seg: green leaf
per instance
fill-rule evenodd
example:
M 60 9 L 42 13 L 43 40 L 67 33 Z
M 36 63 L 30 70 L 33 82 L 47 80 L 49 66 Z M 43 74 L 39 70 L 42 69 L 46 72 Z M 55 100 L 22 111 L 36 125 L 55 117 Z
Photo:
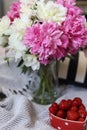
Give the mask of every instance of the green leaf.
M 29 68 L 24 65 L 22 68 L 22 73 L 24 73 L 24 75 L 27 71 L 28 69 Z
M 21 59 L 17 66 L 18 67 L 20 67 L 23 63 L 23 59 Z
M 4 59 L 8 64 L 9 66 L 9 59 L 10 58 L 6 57 Z
M 70 55 L 67 55 L 67 58 L 72 59 L 74 59 L 74 56 Z

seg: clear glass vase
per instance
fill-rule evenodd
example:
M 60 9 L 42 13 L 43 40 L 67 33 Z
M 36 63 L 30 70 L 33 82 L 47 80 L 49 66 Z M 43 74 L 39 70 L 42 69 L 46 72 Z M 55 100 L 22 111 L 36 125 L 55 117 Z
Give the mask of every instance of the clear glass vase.
M 33 101 L 40 104 L 48 104 L 53 103 L 56 99 L 62 95 L 63 91 L 64 88 L 59 85 L 58 75 L 59 69 L 59 63 L 61 62 L 57 61 L 52 62 L 51 64 L 44 66 L 45 65 L 41 65 L 39 71 L 37 73 L 38 77 L 39 75 L 40 82 L 38 83 L 38 87 L 34 87 L 37 88 L 33 93 L 34 97 L 33 95 Z

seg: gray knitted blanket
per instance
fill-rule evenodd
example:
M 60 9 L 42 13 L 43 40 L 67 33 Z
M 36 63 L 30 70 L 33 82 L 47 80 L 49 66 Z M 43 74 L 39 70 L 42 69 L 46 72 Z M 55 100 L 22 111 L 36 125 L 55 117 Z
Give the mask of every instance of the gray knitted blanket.
M 49 105 L 45 106 L 36 104 L 28 99 L 27 97 L 19 95 L 13 95 L 9 96 L 4 100 L 1 102 L 0 103 L 0 130 L 55 130 L 50 124 L 48 112 L 48 109 Z M 57 102 L 59 102 L 61 99 L 66 98 L 66 99 L 71 98 L 71 99 L 75 97 L 76 96 L 78 96 L 82 98 L 83 102 L 86 106 L 87 108 L 87 89 L 85 89 L 77 87 L 72 86 L 68 86 L 68 88 L 65 94 L 56 101 Z

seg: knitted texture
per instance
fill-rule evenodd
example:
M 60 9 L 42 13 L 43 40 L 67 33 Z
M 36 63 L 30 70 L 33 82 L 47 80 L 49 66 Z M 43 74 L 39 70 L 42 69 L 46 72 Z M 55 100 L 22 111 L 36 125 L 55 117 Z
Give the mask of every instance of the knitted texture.
M 1 55 L 0 62 L 0 88 L 7 94 L 5 95 L 12 94 L 19 94 L 27 96 L 31 101 L 33 94 L 32 96 L 32 92 L 36 90 L 38 86 L 39 80 L 38 76 L 37 76 L 36 72 L 28 72 L 25 74 L 24 75 L 21 71 L 21 68 L 19 67 L 17 67 L 17 63 L 13 60 L 10 60 L 9 64 L 9 66 L 7 62 L 3 60 L 3 58 L 4 54 L 2 57 Z M 65 61 L 60 63 L 59 73 L 59 77 L 62 81 L 63 79 L 62 83 L 66 83 L 64 82 L 70 83 L 74 85 L 78 85 L 75 83 L 79 83 L 81 87 L 82 86 L 83 86 L 87 87 L 87 59 L 84 54 L 83 52 L 80 52 L 78 56 L 75 61 L 71 60 L 67 58 L 66 57 Z M 83 62 L 82 60 L 83 58 Z M 5 92 L 4 90 L 5 88 Z
M 9 97 L 5 99 L 5 101 L 0 102 L 0 130 L 53 130 L 53 128 L 51 128 L 51 126 L 47 123 L 45 122 L 49 120 L 48 112 L 47 108 L 48 108 L 47 106 L 45 111 L 44 111 L 38 106 L 33 103 L 26 98 L 27 97 L 16 95 L 12 95 L 14 96 L 9 96 Z M 46 115 L 42 120 L 43 114 Z M 37 111 L 38 109 L 38 113 Z
M 20 95 L 13 95 L 9 96 L 4 100 L 1 102 L 0 103 L 0 130 L 55 130 L 50 124 L 50 122 L 48 112 L 49 105 L 40 105 L 36 104 L 28 99 L 27 97 Z M 76 96 L 78 96 L 82 98 L 83 102 L 87 109 L 87 103 L 86 98 L 87 100 L 87 89 L 77 87 L 77 88 L 73 86 L 68 86 L 66 93 L 55 102 L 60 102 L 60 100 L 66 98 L 66 99 L 70 98 L 72 99 Z
M 36 104 L 30 100 L 32 100 L 32 95 L 31 90 L 35 90 L 35 88 L 31 86 L 33 86 L 33 81 L 36 80 L 37 77 L 35 73 L 25 74 L 21 73 L 21 69 L 17 67 L 17 63 L 14 62 L 16 61 L 11 60 L 9 65 L 4 61 L 1 58 L 0 61 L 0 91 L 6 94 L 7 98 L 1 102 L 0 103 L 0 130 L 55 130 L 50 124 L 48 112 L 48 109 L 49 105 L 44 106 Z M 67 86 L 67 88 L 63 96 L 58 99 L 57 102 L 64 98 L 73 98 L 76 96 L 77 96 L 81 97 L 83 101 L 87 108 L 87 100 L 86 102 L 87 96 L 87 89 L 79 87 L 69 86 Z M 59 75 L 60 77 L 62 76 L 62 72 L 61 70 L 63 70 L 62 68 L 65 67 L 63 77 L 65 79 L 67 75 L 67 72 L 69 64 L 69 60 L 67 59 L 62 65 L 60 68 L 61 68 Z M 84 78 L 85 73 L 87 68 L 86 67 L 87 63 L 87 59 L 85 60 L 84 61 L 84 69 L 83 67 L 79 68 L 79 70 L 83 70 L 84 74 L 82 77 L 83 72 L 79 73 L 79 76 Z M 78 75 L 76 79 L 79 79 Z M 37 80 L 37 85 L 38 83 L 38 78 Z M 29 86 L 26 85 L 29 84 Z M 81 71 L 76 71 L 79 72 Z M 84 70 L 85 68 L 85 72 Z

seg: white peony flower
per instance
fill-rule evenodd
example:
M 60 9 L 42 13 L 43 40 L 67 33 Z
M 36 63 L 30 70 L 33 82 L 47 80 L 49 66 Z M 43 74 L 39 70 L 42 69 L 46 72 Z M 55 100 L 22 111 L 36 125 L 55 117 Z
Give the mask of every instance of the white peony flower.
M 22 2 L 21 7 L 20 11 L 22 13 L 20 14 L 22 18 L 25 14 L 25 16 L 26 18 L 31 21 L 31 17 L 36 15 L 36 11 L 34 10 L 31 9 L 33 8 L 30 8 L 29 4 L 23 4 Z M 23 16 L 22 17 L 22 15 L 23 15 Z M 26 20 L 26 19 L 25 18 L 25 20 Z
M 33 10 L 28 6 L 30 5 L 27 5 L 21 4 L 21 10 L 20 8 L 21 13 L 23 13 L 27 16 L 28 16 L 29 19 L 32 15 L 33 13 Z
M 26 47 L 23 43 L 23 38 L 26 31 L 26 28 L 30 26 L 31 26 L 31 22 L 30 24 L 28 17 L 26 20 L 26 15 L 21 15 L 20 18 L 15 19 L 11 26 L 10 27 L 9 31 L 8 31 L 10 36 L 9 37 L 8 43 L 11 50 L 15 52 L 15 60 L 17 60 L 23 56 L 26 50 Z
M 23 43 L 21 39 L 20 41 L 20 37 L 19 33 L 12 33 L 12 34 L 9 38 L 9 42 L 8 42 L 10 49 L 14 50 L 15 52 L 15 58 L 16 60 L 22 57 L 24 54 L 26 50 L 26 47 Z
M 13 49 L 21 51 L 26 49 L 25 45 L 24 45 L 20 39 L 20 38 L 19 34 L 15 33 L 17 34 L 13 33 L 9 38 L 9 45 L 13 47 L 11 48 L 15 48 Z
M 29 19 L 27 22 L 27 19 L 23 20 L 25 19 L 21 19 L 17 18 L 19 19 L 15 19 L 10 29 L 11 29 L 11 35 L 14 31 L 16 34 L 16 32 L 20 34 L 21 36 L 22 37 L 23 37 L 27 27 L 29 27 L 31 23 L 30 24 Z
M 5 33 L 8 29 L 10 25 L 10 19 L 6 16 L 4 16 L 0 21 L 0 35 L 1 37 L 4 33 L 5 35 Z
M 33 25 L 32 24 L 32 20 L 30 19 L 31 13 L 30 15 L 26 15 L 26 13 L 22 13 L 21 12 L 20 17 L 21 22 L 24 22 L 21 24 L 25 24 L 26 27 L 29 26 Z
M 22 57 L 23 55 L 24 54 L 20 51 L 16 50 L 15 53 L 14 58 L 15 56 L 15 61 L 16 61 Z
M 36 0 L 20 0 L 21 3 L 26 4 L 33 5 L 38 1 Z
M 57 22 L 60 26 L 62 22 L 66 19 L 67 9 L 67 8 L 60 4 L 55 3 L 52 1 L 48 1 L 47 3 L 43 2 L 38 2 L 37 5 L 37 14 L 39 18 L 43 21 L 45 20 L 48 21 L 52 21 Z
M 28 67 L 30 67 L 34 70 L 38 70 L 40 67 L 40 63 L 38 61 L 36 56 L 28 54 L 26 54 L 23 56 L 24 64 Z

